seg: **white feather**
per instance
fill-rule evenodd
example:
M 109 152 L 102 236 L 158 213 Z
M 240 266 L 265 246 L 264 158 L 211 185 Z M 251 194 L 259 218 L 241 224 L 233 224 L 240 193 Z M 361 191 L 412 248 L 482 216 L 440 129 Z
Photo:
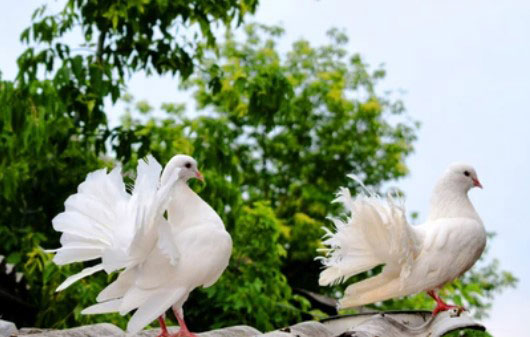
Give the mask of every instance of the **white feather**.
M 154 202 L 161 202 L 154 199 L 159 187 L 161 167 L 153 157 L 148 157 L 146 161 L 140 161 L 137 170 L 137 177 L 133 194 L 128 194 L 120 174 L 120 169 L 116 168 L 109 172 L 103 169 L 88 174 L 84 182 L 79 185 L 77 193 L 69 197 L 65 202 L 65 211 L 56 216 L 52 222 L 54 229 L 63 233 L 60 240 L 62 247 L 49 252 L 55 252 L 54 262 L 60 265 L 97 259 L 102 259 L 102 268 L 97 269 L 111 272 L 142 261 L 148 254 L 154 244 L 154 240 L 140 249 L 135 248 L 135 256 L 128 254 L 136 234 L 140 229 L 145 235 L 145 227 L 153 228 L 153 223 L 146 223 L 146 219 L 137 215 L 150 212 L 153 207 L 159 212 L 164 211 Z M 68 280 L 68 285 L 90 274 L 88 270 L 95 270 L 90 268 Z M 64 284 L 57 290 L 62 290 L 66 288 Z M 151 222 L 155 221 L 152 216 Z
M 92 267 L 85 268 L 82 271 L 67 278 L 64 282 L 60 284 L 56 290 L 57 292 L 65 289 L 71 285 L 72 284 L 85 277 L 93 274 L 99 271 L 103 270 L 103 266 L 100 264 L 97 265 Z
M 81 311 L 81 314 L 100 314 L 116 312 L 119 308 L 121 304 L 121 300 L 119 299 L 117 300 L 111 300 L 106 302 L 98 303 L 89 307 L 88 307 Z
M 104 302 L 109 300 L 116 299 L 123 297 L 133 283 L 136 275 L 136 271 L 132 269 L 127 269 L 121 272 L 116 280 L 110 284 L 99 293 L 96 299 L 99 302 Z
M 144 328 L 148 324 L 160 316 L 180 298 L 186 293 L 186 289 L 182 288 L 178 288 L 176 289 L 168 290 L 164 289 L 156 293 L 148 299 L 148 301 L 136 311 L 129 321 L 127 327 L 127 331 L 131 334 L 135 334 Z

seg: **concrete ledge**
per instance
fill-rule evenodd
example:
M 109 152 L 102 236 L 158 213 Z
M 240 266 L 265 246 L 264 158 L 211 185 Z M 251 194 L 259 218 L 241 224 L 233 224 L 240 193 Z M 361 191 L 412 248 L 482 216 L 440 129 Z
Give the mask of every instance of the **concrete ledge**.
M 30 328 L 21 329 L 12 336 L 23 337 L 126 337 L 134 337 L 127 334 L 121 329 L 114 325 L 106 323 L 100 323 L 102 324 L 88 325 L 70 329 L 60 330 L 50 330 Z M 263 334 L 260 331 L 248 326 L 234 326 L 196 334 L 201 337 L 249 337 Z M 152 329 L 148 330 L 145 330 L 133 336 L 135 337 L 154 337 L 158 335 L 160 331 L 159 329 Z M 169 327 L 170 332 L 174 333 L 178 331 L 179 327 Z
M 450 310 L 433 317 L 429 311 L 398 311 L 379 313 L 366 313 L 354 315 L 348 315 L 331 317 L 320 322 L 312 321 L 299 323 L 289 327 L 270 332 L 264 334 L 256 329 L 248 326 L 236 326 L 199 333 L 199 337 L 340 337 L 371 337 L 375 336 L 382 337 L 440 337 L 449 332 L 461 329 L 472 329 L 485 331 L 485 327 L 477 323 L 465 312 L 459 313 L 455 310 Z M 154 337 L 160 333 L 158 329 L 145 330 L 134 336 L 127 335 L 123 330 L 111 324 L 104 323 L 63 330 L 49 330 L 25 328 L 0 337 L 14 336 L 23 337 Z M 169 327 L 170 332 L 174 333 L 178 331 L 178 327 Z

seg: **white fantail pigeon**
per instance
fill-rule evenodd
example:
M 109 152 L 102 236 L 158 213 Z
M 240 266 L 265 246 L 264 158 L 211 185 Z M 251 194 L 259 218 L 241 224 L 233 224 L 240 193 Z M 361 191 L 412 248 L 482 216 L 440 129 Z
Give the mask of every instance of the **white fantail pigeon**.
M 328 246 L 327 255 L 322 259 L 326 269 L 320 273 L 319 284 L 324 286 L 339 283 L 352 276 L 384 264 L 383 271 L 378 275 L 348 286 L 338 305 L 343 308 L 359 306 L 425 291 L 437 302 L 433 314 L 456 307 L 447 304 L 437 295 L 436 290 L 458 277 L 472 267 L 482 254 L 486 243 L 486 233 L 481 220 L 470 201 L 467 194 L 472 187 L 482 187 L 473 168 L 464 164 L 452 164 L 441 177 L 434 188 L 428 220 L 421 225 L 413 226 L 407 223 L 404 208 L 393 201 L 389 196 L 385 201 L 372 194 L 352 198 L 348 189 L 342 188 L 339 192 L 336 201 L 340 201 L 350 213 L 346 221 L 334 218 L 335 232 L 328 232 L 323 243 Z M 459 311 L 464 309 L 458 306 Z
M 118 168 L 109 173 L 104 169 L 89 174 L 76 193 L 65 201 L 65 211 L 53 219 L 53 227 L 62 233 L 61 240 L 62 247 L 56 250 L 54 260 L 58 265 L 91 260 L 101 260 L 97 264 L 71 276 L 58 287 L 58 292 L 82 278 L 102 270 L 109 272 L 121 270 L 120 276 L 97 296 L 98 303 L 83 310 L 84 314 L 119 312 L 123 314 L 136 310 L 129 321 L 127 331 L 135 334 L 158 317 L 162 330 L 159 336 L 170 337 L 164 321 L 164 314 L 171 306 L 180 325 L 180 329 L 176 336 L 196 336 L 188 331 L 184 321 L 182 307 L 192 289 L 201 286 L 208 287 L 216 282 L 228 265 L 232 247 L 232 241 L 221 219 L 213 209 L 188 187 L 187 182 L 190 178 L 203 179 L 193 158 L 183 155 L 176 155 L 168 162 L 161 176 L 162 168 L 153 157 L 139 163 L 134 188 L 131 194 L 127 193 Z

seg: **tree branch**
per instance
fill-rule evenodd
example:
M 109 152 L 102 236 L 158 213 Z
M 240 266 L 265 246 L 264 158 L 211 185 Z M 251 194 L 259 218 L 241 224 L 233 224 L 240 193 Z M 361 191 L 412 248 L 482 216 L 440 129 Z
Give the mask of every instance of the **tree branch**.
M 104 51 L 104 45 L 106 37 L 107 32 L 107 28 L 105 27 L 106 28 L 102 29 L 98 38 L 98 41 L 96 55 L 96 59 L 97 63 L 102 63 L 103 60 L 102 59 Z

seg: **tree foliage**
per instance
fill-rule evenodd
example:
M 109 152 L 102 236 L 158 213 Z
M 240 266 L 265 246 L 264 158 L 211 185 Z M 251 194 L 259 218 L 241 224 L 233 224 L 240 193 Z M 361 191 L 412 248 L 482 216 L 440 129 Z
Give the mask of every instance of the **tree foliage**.
M 348 55 L 344 47 L 347 41 L 346 35 L 336 30 L 329 31 L 330 44 L 317 48 L 313 47 L 306 40 L 297 41 L 283 58 L 274 47 L 282 33 L 281 28 L 250 25 L 246 27 L 247 38 L 244 43 L 239 43 L 229 34 L 218 58 L 205 58 L 204 65 L 215 64 L 220 66 L 215 74 L 208 72 L 194 78 L 192 83 L 198 87 L 196 97 L 200 107 L 212 109 L 228 128 L 237 131 L 238 137 L 233 139 L 231 146 L 244 148 L 249 154 L 242 166 L 241 190 L 251 200 L 268 200 L 284 226 L 282 242 L 289 246 L 283 270 L 293 286 L 315 289 L 319 267 L 313 260 L 322 235 L 322 226 L 326 225 L 331 203 L 338 188 L 343 185 L 355 188 L 345 177 L 350 173 L 359 174 L 368 184 L 377 185 L 387 180 L 403 176 L 407 172 L 403 162 L 406 155 L 412 151 L 411 143 L 414 139 L 414 124 L 402 117 L 403 109 L 401 103 L 377 95 L 374 88 L 385 72 L 379 68 L 371 72 L 358 55 Z M 218 88 L 213 88 L 208 84 L 216 82 L 216 76 L 220 77 Z M 389 122 L 390 117 L 397 117 L 394 125 Z
M 353 173 L 378 190 L 382 183 L 402 177 L 408 172 L 403 160 L 412 152 L 417 124 L 406 115 L 402 103 L 378 92 L 377 85 L 386 75 L 383 69 L 371 69 L 359 55 L 346 52 L 347 36 L 336 28 L 328 32 L 329 43 L 315 47 L 305 40 L 296 41 L 286 53 L 279 52 L 278 43 L 284 30 L 255 24 L 244 26 L 244 37 L 229 28 L 222 42 L 215 41 L 211 26 L 216 22 L 240 22 L 245 13 L 254 11 L 257 1 L 119 1 L 97 6 L 94 0 L 69 0 L 61 13 L 46 16 L 43 9 L 37 10 L 32 26 L 21 35 L 31 45 L 19 58 L 19 74 L 14 82 L 0 81 L 0 198 L 4 211 L 0 216 L 0 233 L 5 240 L 1 253 L 22 272 L 27 291 L 11 289 L 23 305 L 35 308 L 35 316 L 22 324 L 58 328 L 106 320 L 122 326 L 126 319 L 118 315 L 80 316 L 81 309 L 94 301 L 96 295 L 115 275 L 96 275 L 58 294 L 53 291 L 63 279 L 83 266 L 77 265 L 58 268 L 41 249 L 58 246 L 58 236 L 51 227 L 51 219 L 62 210 L 64 200 L 93 168 L 122 164 L 125 175 L 130 175 L 139 159 L 150 153 L 164 164 L 176 153 L 187 153 L 197 158 L 207 182 L 192 186 L 222 217 L 235 242 L 229 268 L 215 286 L 193 292 L 185 308 L 191 327 L 197 330 L 236 324 L 249 324 L 266 331 L 306 318 L 323 316 L 297 288 L 337 295 L 344 288 L 320 289 L 317 284 L 320 265 L 314 260 L 328 215 L 339 212 L 331 203 L 339 186 L 357 188 L 345 175 Z M 128 76 L 138 71 L 178 74 L 186 87 L 193 90 L 200 113 L 188 113 L 183 103 L 163 103 L 158 114 L 145 100 L 137 102 L 125 92 Z M 493 263 L 477 269 L 445 289 L 455 302 L 464 303 L 483 315 L 494 293 L 515 283 L 515 279 Z M 432 308 L 432 300 L 419 296 L 383 302 L 375 308 Z M 127 105 L 119 126 L 110 128 L 105 112 L 104 100 L 115 102 L 121 96 Z M 82 53 L 63 41 L 65 34 L 78 30 L 83 34 L 88 53 Z

